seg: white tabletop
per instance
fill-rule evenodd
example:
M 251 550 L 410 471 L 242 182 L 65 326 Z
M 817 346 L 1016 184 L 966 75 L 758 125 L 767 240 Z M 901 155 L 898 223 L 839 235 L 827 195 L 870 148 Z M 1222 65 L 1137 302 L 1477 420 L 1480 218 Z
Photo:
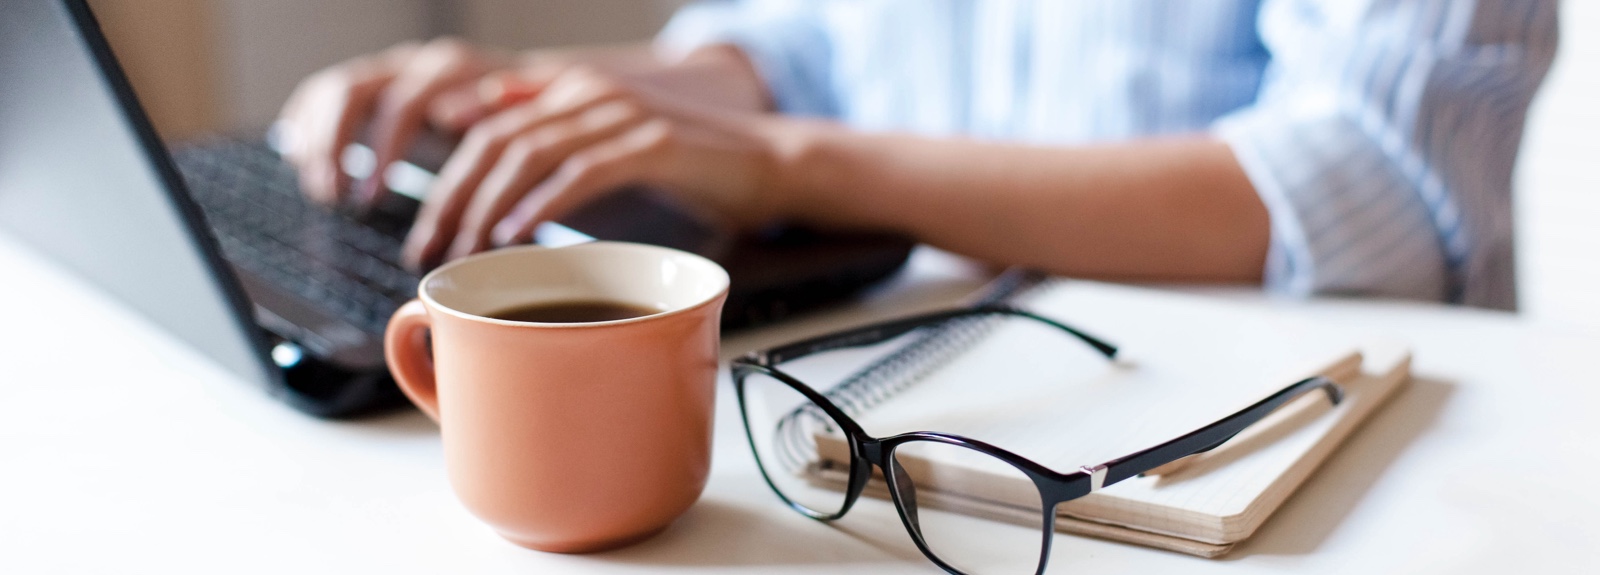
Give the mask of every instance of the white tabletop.
M 462 510 L 447 487 L 435 425 L 414 411 L 354 422 L 318 421 L 277 404 L 90 287 L 0 234 L 0 573 L 203 572 L 366 572 L 647 573 L 672 572 L 857 573 L 937 573 L 915 548 L 886 503 L 865 500 L 837 527 L 814 522 L 783 508 L 763 483 L 741 435 L 730 393 L 719 395 L 714 470 L 702 500 L 662 535 L 620 551 L 578 556 L 539 553 L 505 543 Z M 1600 334 L 1562 333 L 1528 324 L 1511 315 L 1426 305 L 1371 302 L 1286 302 L 1232 290 L 1221 295 L 1262 305 L 1295 307 L 1332 324 L 1380 327 L 1415 344 L 1417 380 L 1358 433 L 1250 540 L 1220 561 L 1090 539 L 1057 535 L 1050 573 L 1297 572 L 1460 573 L 1497 569 L 1595 572 L 1600 565 L 1600 497 L 1593 485 L 1600 459 L 1596 355 L 1600 355 Z M 860 321 L 948 303 L 978 285 L 979 272 L 958 260 L 924 249 L 909 272 L 856 307 L 726 339 L 725 355 Z

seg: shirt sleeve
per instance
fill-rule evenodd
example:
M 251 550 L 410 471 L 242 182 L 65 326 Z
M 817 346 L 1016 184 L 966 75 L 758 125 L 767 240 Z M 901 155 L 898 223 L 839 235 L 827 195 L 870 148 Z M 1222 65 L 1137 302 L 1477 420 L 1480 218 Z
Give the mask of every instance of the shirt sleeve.
M 838 116 L 838 105 L 830 80 L 832 48 L 817 3 L 810 0 L 745 0 L 740 2 L 724 1 L 705 1 L 685 7 L 678 11 L 656 39 L 658 47 L 672 54 L 685 54 L 698 47 L 715 44 L 731 44 L 742 50 L 763 80 L 779 112 L 792 115 L 834 117 Z
M 1213 132 L 1230 145 L 1270 213 L 1273 236 L 1264 278 L 1269 289 L 1296 295 L 1327 293 L 1458 301 L 1496 267 L 1486 260 L 1497 253 L 1509 262 L 1510 222 L 1510 180 L 1527 107 L 1553 56 L 1556 41 L 1554 0 L 1266 0 L 1257 22 L 1261 40 L 1272 58 L 1255 104 L 1221 118 Z

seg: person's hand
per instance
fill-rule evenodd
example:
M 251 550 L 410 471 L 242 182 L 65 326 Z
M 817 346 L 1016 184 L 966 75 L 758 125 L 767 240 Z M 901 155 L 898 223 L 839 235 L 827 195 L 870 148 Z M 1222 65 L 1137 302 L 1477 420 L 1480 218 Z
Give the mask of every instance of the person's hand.
M 287 146 L 285 156 L 299 171 L 302 188 L 309 198 L 330 206 L 352 199 L 341 196 L 351 187 L 341 165 L 343 150 L 357 137 L 358 131 L 369 121 L 377 168 L 356 193 L 358 202 L 370 202 L 382 189 L 383 167 L 400 158 L 426 122 L 446 131 L 459 132 L 492 111 L 499 102 L 482 97 L 477 83 L 489 72 L 506 64 L 510 58 L 478 49 L 462 41 L 445 38 L 422 44 L 409 43 L 340 63 L 309 76 L 297 87 L 280 114 L 278 128 Z
M 793 123 L 772 116 L 715 110 L 676 100 L 640 80 L 629 81 L 588 68 L 574 66 L 555 77 L 532 99 L 499 112 L 474 125 L 441 171 L 406 242 L 404 261 L 418 270 L 493 247 L 529 241 L 538 223 L 558 218 L 591 199 L 632 183 L 661 188 L 740 225 L 754 225 L 779 213 L 775 179 L 782 149 Z

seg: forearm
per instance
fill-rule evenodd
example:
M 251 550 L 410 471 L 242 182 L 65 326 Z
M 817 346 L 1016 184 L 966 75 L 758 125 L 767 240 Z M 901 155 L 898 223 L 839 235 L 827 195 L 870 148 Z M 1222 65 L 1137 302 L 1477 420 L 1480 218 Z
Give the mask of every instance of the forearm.
M 799 130 L 806 135 L 790 140 L 781 195 L 793 199 L 780 208 L 785 215 L 818 224 L 893 229 L 946 249 L 1003 264 L 1032 266 L 1072 276 L 1115 279 L 1214 281 L 1260 281 L 1269 239 L 1268 214 L 1227 145 L 1201 136 L 1081 147 L 1047 147 L 896 135 L 863 134 L 834 126 L 811 124 Z

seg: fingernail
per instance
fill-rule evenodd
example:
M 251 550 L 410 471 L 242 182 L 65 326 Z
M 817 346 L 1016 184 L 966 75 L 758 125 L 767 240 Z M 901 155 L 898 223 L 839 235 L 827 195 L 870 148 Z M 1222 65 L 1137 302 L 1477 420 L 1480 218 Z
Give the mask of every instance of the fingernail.
M 359 204 L 366 205 L 373 201 L 377 196 L 381 185 L 380 181 L 374 177 L 370 177 L 361 181 L 361 185 L 358 188 L 355 198 Z
M 401 251 L 401 260 L 403 265 L 414 272 L 420 271 L 423 267 L 422 262 L 422 255 L 415 242 L 416 241 L 409 239 L 403 243 Z
M 332 205 L 337 195 L 337 188 L 338 182 L 336 174 L 324 167 L 318 169 L 317 174 L 314 180 L 318 189 L 314 190 L 312 195 L 317 199 L 317 201 L 325 206 Z
M 502 223 L 496 225 L 491 231 L 491 239 L 496 247 L 504 247 L 515 243 L 518 230 L 518 226 L 508 223 Z
M 459 239 L 451 242 L 444 252 L 444 260 L 449 261 L 457 259 L 469 254 L 470 252 L 465 244 Z

